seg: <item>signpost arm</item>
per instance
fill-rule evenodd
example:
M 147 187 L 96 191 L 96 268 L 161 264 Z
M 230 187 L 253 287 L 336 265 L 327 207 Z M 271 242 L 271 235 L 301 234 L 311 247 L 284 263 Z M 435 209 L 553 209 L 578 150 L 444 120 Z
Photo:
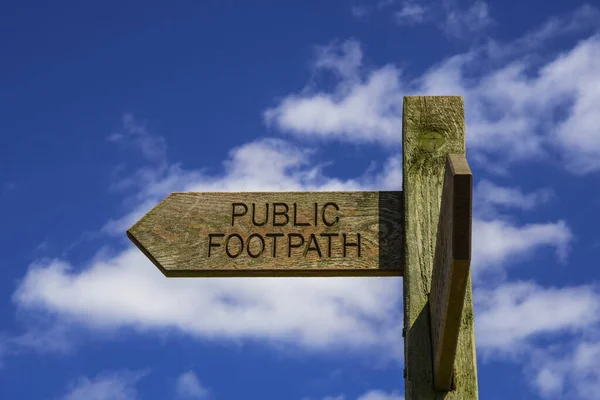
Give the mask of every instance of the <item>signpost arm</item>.
M 462 314 L 454 367 L 453 389 L 449 391 L 435 391 L 433 379 L 433 355 L 432 348 L 429 297 L 433 270 L 444 175 L 448 153 L 465 154 L 465 136 L 464 107 L 462 98 L 453 96 L 404 97 L 403 116 L 403 179 L 405 231 L 405 266 L 403 282 L 404 298 L 405 365 L 405 400 L 449 399 L 460 399 L 469 400 L 478 398 L 474 330 L 474 319 L 470 273 L 467 279 L 464 308 Z

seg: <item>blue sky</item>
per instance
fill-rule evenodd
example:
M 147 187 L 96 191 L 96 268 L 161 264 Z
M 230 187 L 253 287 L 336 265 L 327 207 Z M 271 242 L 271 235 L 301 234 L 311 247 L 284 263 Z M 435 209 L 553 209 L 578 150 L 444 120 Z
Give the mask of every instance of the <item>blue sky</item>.
M 129 226 L 171 191 L 401 190 L 401 104 L 404 95 L 464 95 L 467 125 L 467 156 L 474 174 L 473 271 L 480 395 L 482 399 L 600 399 L 600 294 L 597 271 L 600 242 L 598 230 L 600 151 L 600 8 L 576 1 L 331 1 L 323 2 L 135 2 L 5 2 L 0 13 L 0 225 L 0 316 L 0 399 L 128 400 L 190 399 L 403 400 L 402 299 L 401 278 L 305 279 L 166 279 L 124 236 Z

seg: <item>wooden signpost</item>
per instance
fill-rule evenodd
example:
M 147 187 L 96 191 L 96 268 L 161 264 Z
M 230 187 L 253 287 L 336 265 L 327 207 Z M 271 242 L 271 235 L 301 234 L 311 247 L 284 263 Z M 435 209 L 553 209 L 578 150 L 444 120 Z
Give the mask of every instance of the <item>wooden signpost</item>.
M 438 399 L 478 399 L 472 295 L 470 275 L 472 176 L 465 157 L 464 105 L 461 97 L 445 96 L 405 97 L 403 115 L 403 192 L 290 192 L 268 193 L 172 193 L 127 231 L 127 236 L 167 277 L 396 276 L 403 276 L 404 296 L 405 400 Z

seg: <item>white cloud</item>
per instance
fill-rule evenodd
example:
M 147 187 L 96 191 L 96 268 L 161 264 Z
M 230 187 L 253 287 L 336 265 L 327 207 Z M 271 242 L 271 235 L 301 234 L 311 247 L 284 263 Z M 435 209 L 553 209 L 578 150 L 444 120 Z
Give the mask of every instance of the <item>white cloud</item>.
M 493 289 L 477 288 L 474 295 L 475 303 L 477 343 L 479 355 L 486 359 L 490 357 L 509 357 L 514 361 L 523 363 L 524 375 L 543 398 L 581 400 L 600 399 L 600 292 L 596 285 L 584 285 L 559 288 L 545 288 L 532 282 L 515 282 L 503 284 Z
M 179 376 L 176 382 L 176 391 L 178 396 L 183 399 L 198 399 L 196 400 L 208 399 L 209 391 L 201 384 L 196 375 L 193 371 L 187 371 Z
M 476 32 L 478 32 L 489 26 L 493 21 L 489 13 L 487 2 L 477 0 L 468 9 L 462 10 L 456 7 L 453 1 L 446 1 L 446 14 L 443 29 L 446 33 L 452 36 L 461 38 L 467 35 L 471 35 Z
M 354 5 L 352 6 L 351 6 L 350 10 L 353 16 L 360 19 L 368 15 L 370 11 L 367 7 L 359 5 Z
M 349 88 L 338 86 L 336 93 L 316 93 L 308 96 L 304 95 L 291 95 L 287 97 L 276 107 L 265 111 L 265 118 L 267 123 L 276 125 L 279 129 L 296 133 L 321 137 L 334 136 L 344 139 L 367 141 L 383 140 L 390 143 L 399 143 L 401 139 L 401 119 L 399 115 L 401 105 L 400 86 L 397 70 L 392 65 L 372 72 L 366 79 L 360 81 Z
M 573 171 L 583 173 L 600 169 L 600 129 L 598 129 L 599 115 L 597 105 L 600 101 L 600 36 L 595 36 L 582 43 L 570 53 L 562 56 L 553 63 L 547 66 L 546 72 L 549 82 L 562 86 L 562 94 L 570 101 L 571 111 L 566 119 L 559 123 L 555 137 L 569 156 L 569 165 Z M 568 84 L 562 81 L 567 73 L 572 78 Z
M 265 122 L 283 131 L 302 136 L 342 139 L 358 142 L 380 142 L 386 145 L 399 145 L 401 141 L 401 111 L 403 95 L 461 95 L 465 98 L 468 138 L 468 145 L 475 160 L 490 169 L 515 162 L 556 155 L 571 172 L 584 173 L 600 169 L 600 132 L 595 128 L 600 121 L 595 108 L 600 96 L 600 36 L 592 36 L 560 54 L 550 57 L 538 47 L 546 40 L 560 33 L 577 31 L 576 22 L 581 21 L 584 27 L 591 25 L 584 12 L 597 14 L 597 9 L 587 6 L 562 19 L 555 18 L 541 29 L 505 45 L 494 43 L 446 59 L 411 81 L 403 77 L 402 71 L 392 65 L 369 70 L 362 64 L 362 53 L 357 41 L 347 41 L 341 46 L 331 46 L 319 56 L 325 61 L 316 63 L 317 71 L 332 71 L 339 77 L 336 88 L 328 92 L 308 88 L 298 93 L 292 93 L 264 112 Z M 487 9 L 485 3 L 477 2 L 473 7 L 470 15 L 482 17 Z M 525 50 L 528 57 L 516 59 Z M 531 57 L 538 51 L 543 57 Z
M 282 279 L 166 279 L 136 248 L 130 248 L 114 257 L 96 260 L 88 269 L 77 271 L 63 261 L 32 265 L 13 298 L 23 309 L 41 309 L 98 329 L 113 329 L 125 326 L 140 330 L 174 329 L 191 336 L 222 340 L 244 338 L 256 338 L 295 344 L 307 349 L 334 350 L 343 348 L 356 349 L 376 349 L 381 346 L 398 358 L 401 352 L 401 343 L 396 339 L 401 329 L 400 280 L 387 278 L 357 279 L 300 278 Z
M 388 392 L 380 390 L 371 390 L 361 395 L 356 398 L 356 400 L 404 400 L 404 396 L 400 395 L 396 391 L 392 392 Z M 321 399 L 323 400 L 345 400 L 347 396 L 341 395 L 336 396 L 328 396 Z
M 469 79 L 466 71 L 481 59 L 474 53 L 453 58 L 431 69 L 421 79 L 422 87 L 427 94 L 441 93 L 440 88 L 448 88 L 450 92 L 464 95 L 466 108 L 469 146 L 480 156 L 504 156 L 507 162 L 541 157 L 556 153 L 570 171 L 583 173 L 595 170 L 600 166 L 593 157 L 600 155 L 600 134 L 589 125 L 599 114 L 591 112 L 590 105 L 598 95 L 595 82 L 600 80 L 600 70 L 596 61 L 600 54 L 600 37 L 593 36 L 580 42 L 572 49 L 556 57 L 544 65 L 538 66 L 524 59 L 507 64 L 484 76 Z M 449 88 L 446 82 L 454 82 Z
M 478 354 L 486 358 L 492 356 L 510 356 L 513 360 L 524 363 L 524 375 L 543 398 L 554 399 L 589 400 L 600 399 L 600 293 L 597 287 L 591 285 L 574 286 L 562 288 L 545 288 L 530 282 L 517 282 L 502 285 L 494 289 L 477 289 L 475 294 L 477 319 L 476 323 Z
M 381 0 L 376 3 L 376 8 L 382 10 L 394 5 L 397 1 L 398 0 Z
M 600 340 L 593 343 L 587 342 L 580 342 L 571 358 L 573 369 L 571 374 L 567 371 L 569 375 L 569 379 L 573 379 L 577 382 L 573 385 L 576 389 L 581 398 L 587 399 L 600 398 Z
M 366 1 L 358 2 L 350 7 L 350 11 L 354 17 L 360 20 L 364 19 L 375 11 L 380 11 L 388 8 L 396 3 L 396 0 L 381 0 L 374 2 Z
M 530 51 L 538 52 L 546 43 L 558 37 L 575 33 L 588 32 L 598 28 L 600 19 L 600 10 L 588 4 L 584 4 L 570 13 L 564 14 L 559 17 L 552 17 L 545 21 L 542 25 L 527 33 L 513 42 L 501 44 L 489 37 L 485 50 L 490 58 L 497 60 L 517 55 L 522 56 L 527 56 Z
M 520 261 L 543 249 L 553 248 L 557 255 L 559 260 L 566 261 L 573 234 L 565 221 L 539 223 L 519 224 L 504 212 L 510 209 L 530 210 L 547 202 L 553 197 L 553 191 L 549 189 L 538 190 L 530 193 L 523 192 L 520 188 L 499 186 L 485 179 L 476 185 L 473 195 L 473 220 L 472 273 L 474 281 L 477 285 L 492 275 L 504 276 L 508 268 Z
M 477 319 L 476 326 L 478 347 L 485 350 L 499 351 L 507 353 L 518 353 L 523 351 L 525 346 L 532 344 L 534 340 L 542 335 L 563 332 L 577 333 L 598 323 L 600 319 L 600 294 L 593 286 L 580 286 L 560 288 L 544 288 L 534 283 L 526 282 L 505 283 L 494 289 L 478 288 L 475 295 Z
M 413 2 L 404 2 L 401 9 L 395 12 L 395 22 L 401 25 L 407 25 L 418 24 L 424 22 L 426 18 L 426 12 L 429 10 L 421 4 Z
M 386 392 L 379 390 L 373 390 L 364 394 L 357 398 L 357 400 L 404 400 L 404 396 L 399 395 L 397 392 Z
M 358 42 L 352 40 L 344 42 L 341 46 L 331 45 L 320 49 L 315 67 L 320 70 L 325 69 L 333 72 L 341 79 L 333 93 L 309 92 L 289 95 L 277 106 L 265 111 L 264 116 L 267 123 L 274 125 L 281 130 L 299 134 L 324 137 L 333 136 L 351 140 L 366 141 L 385 140 L 386 142 L 397 143 L 401 142 L 401 120 L 400 113 L 402 102 L 399 74 L 395 67 L 389 65 L 374 71 L 363 78 L 360 72 L 362 53 Z
M 483 180 L 478 183 L 474 189 L 473 194 L 473 206 L 475 215 L 483 217 L 495 216 L 498 208 L 515 208 L 525 210 L 531 210 L 538 206 L 549 202 L 555 193 L 550 189 L 543 189 L 530 193 L 525 193 L 519 188 L 512 188 L 499 186 L 487 180 Z
M 135 387 L 137 383 L 146 373 L 123 371 L 108 373 L 100 374 L 93 378 L 81 377 L 69 387 L 68 392 L 61 399 L 65 400 L 138 400 L 137 391 Z
M 600 336 L 597 329 L 595 339 L 585 339 L 567 343 L 547 349 L 539 349 L 531 361 L 529 369 L 533 371 L 532 384 L 544 398 L 555 399 L 594 400 L 600 399 Z
M 140 121 L 136 120 L 132 114 L 125 114 L 122 119 L 123 127 L 123 132 L 115 133 L 108 136 L 109 141 L 121 144 L 128 147 L 133 147 L 140 151 L 144 157 L 153 162 L 166 162 L 166 142 L 161 136 L 155 135 L 150 135 L 145 125 Z
M 538 373 L 535 379 L 535 384 L 543 397 L 551 397 L 561 393 L 564 387 L 564 376 L 561 374 L 551 370 L 547 368 L 542 368 Z
M 362 64 L 363 54 L 359 43 L 354 40 L 349 40 L 341 43 L 334 42 L 325 46 L 317 46 L 315 49 L 316 56 L 313 64 L 314 68 L 319 69 L 329 70 L 338 75 L 338 77 L 351 80 L 357 79 L 359 70 Z
M 386 16 L 392 15 L 393 22 L 400 26 L 411 26 L 426 23 L 433 25 L 451 39 L 472 39 L 473 34 L 478 34 L 493 23 L 489 10 L 487 2 L 481 1 L 475 1 L 467 7 L 463 7 L 454 0 L 440 0 L 436 1 L 426 0 L 411 0 L 397 1 L 390 0 L 379 2 L 375 8 L 364 5 L 351 7 L 351 11 L 356 18 L 363 19 L 371 14 L 382 14 Z M 385 14 L 381 11 L 385 10 Z
M 72 335 L 69 324 L 61 323 L 43 318 L 38 315 L 34 326 L 28 326 L 29 330 L 21 335 L 11 337 L 5 342 L 12 352 L 18 352 L 25 348 L 33 349 L 41 353 L 61 353 L 65 354 L 70 352 L 72 348 L 70 339 Z
M 554 247 L 559 259 L 565 261 L 572 237 L 572 233 L 564 221 L 560 221 L 553 223 L 538 223 L 519 226 L 511 222 L 499 219 L 489 220 L 473 219 L 473 232 L 472 261 L 474 280 L 487 270 L 509 265 L 518 259 L 526 257 L 540 248 L 547 246 Z

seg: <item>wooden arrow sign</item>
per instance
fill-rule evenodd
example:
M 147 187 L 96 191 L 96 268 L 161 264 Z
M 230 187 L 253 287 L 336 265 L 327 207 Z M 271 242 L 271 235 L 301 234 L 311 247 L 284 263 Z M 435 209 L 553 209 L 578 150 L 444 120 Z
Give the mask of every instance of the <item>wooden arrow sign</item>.
M 271 193 L 172 193 L 127 231 L 127 235 L 148 258 L 168 277 L 330 276 L 370 276 L 403 275 L 403 192 L 275 192 Z

